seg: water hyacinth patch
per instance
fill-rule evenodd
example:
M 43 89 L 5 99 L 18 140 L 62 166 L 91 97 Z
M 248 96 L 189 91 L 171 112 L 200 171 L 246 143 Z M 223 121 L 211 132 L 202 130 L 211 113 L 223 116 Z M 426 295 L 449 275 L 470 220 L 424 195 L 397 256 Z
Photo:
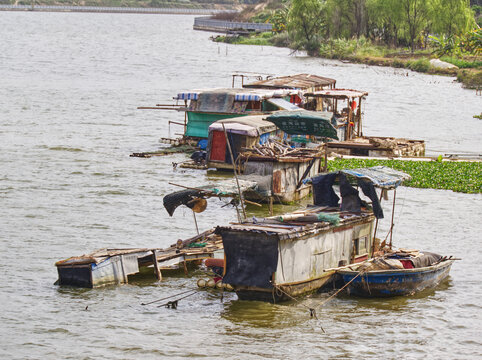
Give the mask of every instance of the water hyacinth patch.
M 415 161 L 393 160 L 363 159 L 343 159 L 339 158 L 328 161 L 328 171 L 335 171 L 343 169 L 350 169 L 382 165 L 406 172 L 412 176 L 412 180 L 405 182 L 404 185 L 410 187 L 452 190 L 457 192 L 470 193 L 482 193 L 482 166 L 481 162 L 457 161 Z

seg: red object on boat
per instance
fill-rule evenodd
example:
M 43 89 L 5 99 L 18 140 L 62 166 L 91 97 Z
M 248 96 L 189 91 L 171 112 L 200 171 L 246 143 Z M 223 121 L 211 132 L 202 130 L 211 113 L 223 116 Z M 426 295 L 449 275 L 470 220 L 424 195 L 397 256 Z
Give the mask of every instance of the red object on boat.
M 414 266 L 411 260 L 400 260 L 400 261 L 402 264 L 404 269 L 410 269 L 414 268 Z
M 224 268 L 224 259 L 214 258 L 209 258 L 205 260 L 205 265 L 208 267 L 215 267 L 213 266 L 220 267 Z

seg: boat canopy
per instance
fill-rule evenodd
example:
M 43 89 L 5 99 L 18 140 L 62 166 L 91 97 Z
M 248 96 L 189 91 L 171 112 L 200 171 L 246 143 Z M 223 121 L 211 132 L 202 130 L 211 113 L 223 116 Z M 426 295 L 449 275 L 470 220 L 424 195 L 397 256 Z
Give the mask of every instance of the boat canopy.
M 201 94 L 221 94 L 230 95 L 234 96 L 234 101 L 259 101 L 272 98 L 279 98 L 287 96 L 295 95 L 299 95 L 299 91 L 291 89 L 275 89 L 271 90 L 267 89 L 262 89 L 228 88 L 222 89 L 215 89 L 197 90 L 186 92 L 178 93 L 174 100 L 198 100 Z
M 282 89 L 298 89 L 305 90 L 312 89 L 316 90 L 325 87 L 334 87 L 336 83 L 335 79 L 328 78 L 315 75 L 307 74 L 297 74 L 295 75 L 271 78 L 264 80 L 259 81 L 244 85 L 244 88 L 254 88 L 263 89 L 261 88 L 269 89 L 273 88 Z
M 291 135 L 311 135 L 330 138 L 334 139 L 338 139 L 336 130 L 331 123 L 332 114 L 325 112 L 318 112 L 303 110 L 297 111 L 282 111 L 276 112 L 266 118 L 266 120 L 273 123 L 285 132 Z
M 276 130 L 276 126 L 272 123 L 264 120 L 265 115 L 253 115 L 241 117 L 225 119 L 221 120 L 215 122 L 209 126 L 209 132 L 216 131 L 223 131 L 223 124 L 227 132 L 248 136 L 255 137 L 259 136 L 266 133 L 271 132 Z
M 341 99 L 345 99 L 358 98 L 369 95 L 368 92 L 350 89 L 325 89 L 316 91 L 313 92 L 305 93 L 305 96 L 322 97 Z
M 369 180 L 374 186 L 385 189 L 393 189 L 399 186 L 403 182 L 411 179 L 411 176 L 401 171 L 392 169 L 392 168 L 384 166 L 374 166 L 376 167 L 353 169 L 348 169 L 339 171 L 347 175 L 353 176 L 357 178 Z

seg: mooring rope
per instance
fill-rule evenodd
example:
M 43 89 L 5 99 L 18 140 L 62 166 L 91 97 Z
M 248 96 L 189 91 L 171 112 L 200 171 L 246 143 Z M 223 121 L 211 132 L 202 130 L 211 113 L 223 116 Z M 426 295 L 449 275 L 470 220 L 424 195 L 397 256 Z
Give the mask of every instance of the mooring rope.
M 181 295 L 182 295 L 189 292 L 196 291 L 198 290 L 194 290 L 190 289 L 183 292 L 172 295 L 159 299 L 149 302 L 145 303 L 141 303 L 141 305 L 147 305 L 151 304 L 165 300 Z
M 272 283 L 274 288 L 282 293 L 291 299 L 295 301 L 300 305 L 306 308 L 310 311 L 310 317 L 315 319 L 318 320 L 315 309 L 308 306 L 302 303 L 297 299 L 292 296 L 281 289 L 281 287 L 277 285 Z M 320 324 L 321 330 L 322 328 L 323 333 L 326 333 L 322 326 Z
M 297 299 L 286 292 L 278 285 L 272 283 L 273 287 L 278 291 L 282 293 L 292 300 L 293 300 L 298 304 L 306 308 L 310 311 L 310 318 L 315 318 L 313 319 L 319 320 L 317 316 L 316 310 L 320 308 L 330 301 L 335 297 L 348 286 L 357 278 L 363 274 L 367 273 L 367 271 L 361 271 L 341 288 L 338 290 L 327 299 L 322 302 L 317 306 L 312 308 L 302 303 Z M 321 330 L 322 328 L 323 333 L 327 333 L 326 332 L 320 324 Z
M 158 307 L 164 307 L 173 309 L 177 309 L 178 301 L 179 301 L 193 295 L 199 291 L 197 290 L 193 290 L 191 293 L 175 300 L 169 301 L 168 302 L 164 304 L 158 305 Z
M 319 308 L 326 304 L 326 303 L 330 301 L 342 291 L 349 285 L 358 277 L 363 274 L 367 272 L 365 271 L 361 271 L 347 283 L 341 288 L 338 290 L 332 295 L 327 299 L 322 302 L 318 307 Z

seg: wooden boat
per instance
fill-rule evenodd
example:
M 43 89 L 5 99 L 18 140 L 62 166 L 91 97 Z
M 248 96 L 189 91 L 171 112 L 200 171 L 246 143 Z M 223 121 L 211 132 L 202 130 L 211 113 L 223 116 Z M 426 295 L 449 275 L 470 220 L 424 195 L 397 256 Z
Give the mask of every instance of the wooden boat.
M 255 219 L 225 226 L 217 226 L 215 233 L 221 235 L 225 254 L 225 266 L 223 282 L 231 285 L 241 300 L 258 300 L 276 302 L 287 300 L 293 297 L 315 291 L 334 280 L 335 271 L 338 267 L 361 262 L 372 257 L 375 250 L 374 236 L 375 216 L 383 218 L 383 213 L 362 205 L 357 190 L 348 183 L 346 175 L 351 175 L 363 183 L 364 194 L 366 183 L 373 190 L 370 198 L 375 202 L 379 200 L 372 186 L 385 189 L 393 189 L 405 179 L 411 178 L 406 174 L 383 166 L 365 169 L 347 170 L 323 175 L 323 186 L 315 186 L 315 206 L 279 217 L 271 217 L 263 219 Z M 330 187 L 336 177 L 340 180 L 341 205 L 337 206 L 339 198 Z M 374 209 L 379 207 L 373 203 Z
M 439 260 L 427 266 L 397 269 L 379 270 L 372 270 L 368 271 L 344 269 L 338 271 L 339 276 L 347 286 L 347 290 L 348 294 L 366 297 L 388 297 L 404 295 L 412 295 L 425 289 L 434 288 L 447 277 L 454 259 L 440 256 Z

